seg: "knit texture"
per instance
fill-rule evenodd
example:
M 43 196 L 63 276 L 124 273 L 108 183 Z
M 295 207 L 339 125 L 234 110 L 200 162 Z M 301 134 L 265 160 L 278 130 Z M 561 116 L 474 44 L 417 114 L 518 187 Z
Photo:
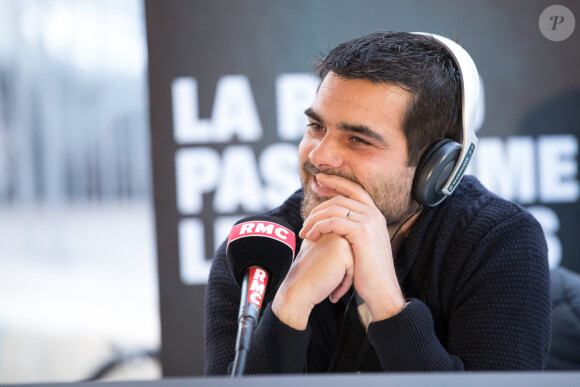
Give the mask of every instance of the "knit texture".
M 412 302 L 400 313 L 389 319 L 371 323 L 366 334 L 358 319 L 351 289 L 336 305 L 324 300 L 312 310 L 307 330 L 297 331 L 280 322 L 269 307 L 276 290 L 267 293 L 263 314 L 258 324 L 248 358 L 246 373 L 269 373 L 377 371 L 522 370 L 542 369 L 546 361 L 550 342 L 551 300 L 546 244 L 540 225 L 524 208 L 491 194 L 473 176 L 466 176 L 453 195 L 438 206 L 423 209 L 395 260 L 397 276 L 405 297 Z M 233 361 L 240 291 L 229 272 L 223 244 L 218 250 L 213 262 L 206 294 L 205 319 L 206 375 L 227 374 Z M 287 220 L 297 234 L 302 224 L 299 210 L 303 192 L 297 191 L 280 207 L 266 214 Z

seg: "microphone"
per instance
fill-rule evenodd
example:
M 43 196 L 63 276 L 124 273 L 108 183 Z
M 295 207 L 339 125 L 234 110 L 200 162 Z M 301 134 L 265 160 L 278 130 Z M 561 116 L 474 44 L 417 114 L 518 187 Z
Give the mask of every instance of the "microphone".
M 236 282 L 241 288 L 241 295 L 238 319 L 239 323 L 235 351 L 235 357 L 231 377 L 243 375 L 246 358 L 257 322 L 266 290 L 275 288 L 278 284 L 287 274 L 294 256 L 296 237 L 290 225 L 283 220 L 267 216 L 251 216 L 238 221 L 231 230 L 228 240 L 226 250 L 227 260 L 230 271 Z

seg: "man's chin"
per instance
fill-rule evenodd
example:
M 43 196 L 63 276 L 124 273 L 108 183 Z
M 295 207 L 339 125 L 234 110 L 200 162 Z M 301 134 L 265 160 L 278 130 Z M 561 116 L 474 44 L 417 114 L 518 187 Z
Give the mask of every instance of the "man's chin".
M 339 195 L 336 191 L 325 188 L 331 194 L 323 195 L 317 192 L 316 191 L 318 184 L 315 175 L 302 171 L 302 178 L 303 198 L 301 210 L 301 214 L 304 221 L 308 216 L 313 208 L 330 199 L 333 197 Z
M 330 199 L 332 197 L 326 197 L 318 195 L 314 193 L 310 190 L 303 190 L 303 199 L 301 207 L 301 214 L 304 221 L 314 208 L 320 204 Z

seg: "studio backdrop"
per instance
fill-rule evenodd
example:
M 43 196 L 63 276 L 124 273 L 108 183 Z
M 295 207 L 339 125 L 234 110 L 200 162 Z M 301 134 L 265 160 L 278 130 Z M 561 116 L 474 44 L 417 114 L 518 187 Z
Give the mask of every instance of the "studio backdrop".
M 149 65 L 151 141 L 158 254 L 163 373 L 167 376 L 203 374 L 203 307 L 205 287 L 213 254 L 238 218 L 275 207 L 299 187 L 297 146 L 307 124 L 303 113 L 314 97 L 318 81 L 309 72 L 317 57 L 340 42 L 381 29 L 403 31 L 428 31 L 455 39 L 469 51 L 478 67 L 483 87 L 477 125 L 480 143 L 468 173 L 475 174 L 489 189 L 530 209 L 542 225 L 549 245 L 551 267 L 562 265 L 580 273 L 578 147 L 580 125 L 580 35 L 574 17 L 580 17 L 580 3 L 570 0 L 554 2 L 539 0 L 495 1 L 479 0 L 415 1 L 367 0 L 170 0 L 146 0 Z

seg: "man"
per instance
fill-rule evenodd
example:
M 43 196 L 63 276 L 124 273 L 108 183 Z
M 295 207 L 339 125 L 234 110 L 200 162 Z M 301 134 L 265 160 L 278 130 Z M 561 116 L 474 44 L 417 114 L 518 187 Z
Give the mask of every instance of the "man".
M 546 361 L 550 339 L 550 315 L 549 276 L 545 241 L 539 224 L 523 209 L 488 192 L 474 177 L 466 176 L 452 195 L 439 205 L 423 207 L 412 194 L 414 174 L 424 152 L 434 143 L 447 137 L 461 143 L 461 78 L 448 51 L 432 37 L 405 33 L 377 32 L 339 45 L 314 67 L 321 80 L 314 103 L 305 111 L 309 121 L 299 152 L 302 187 L 280 207 L 266 214 L 289 221 L 298 235 L 299 252 L 284 280 L 263 302 L 266 306 L 257 327 L 246 365 L 246 373 L 267 373 L 375 371 L 417 371 L 541 369 Z M 217 252 L 206 291 L 206 374 L 226 374 L 233 359 L 240 290 L 229 273 L 223 244 Z

